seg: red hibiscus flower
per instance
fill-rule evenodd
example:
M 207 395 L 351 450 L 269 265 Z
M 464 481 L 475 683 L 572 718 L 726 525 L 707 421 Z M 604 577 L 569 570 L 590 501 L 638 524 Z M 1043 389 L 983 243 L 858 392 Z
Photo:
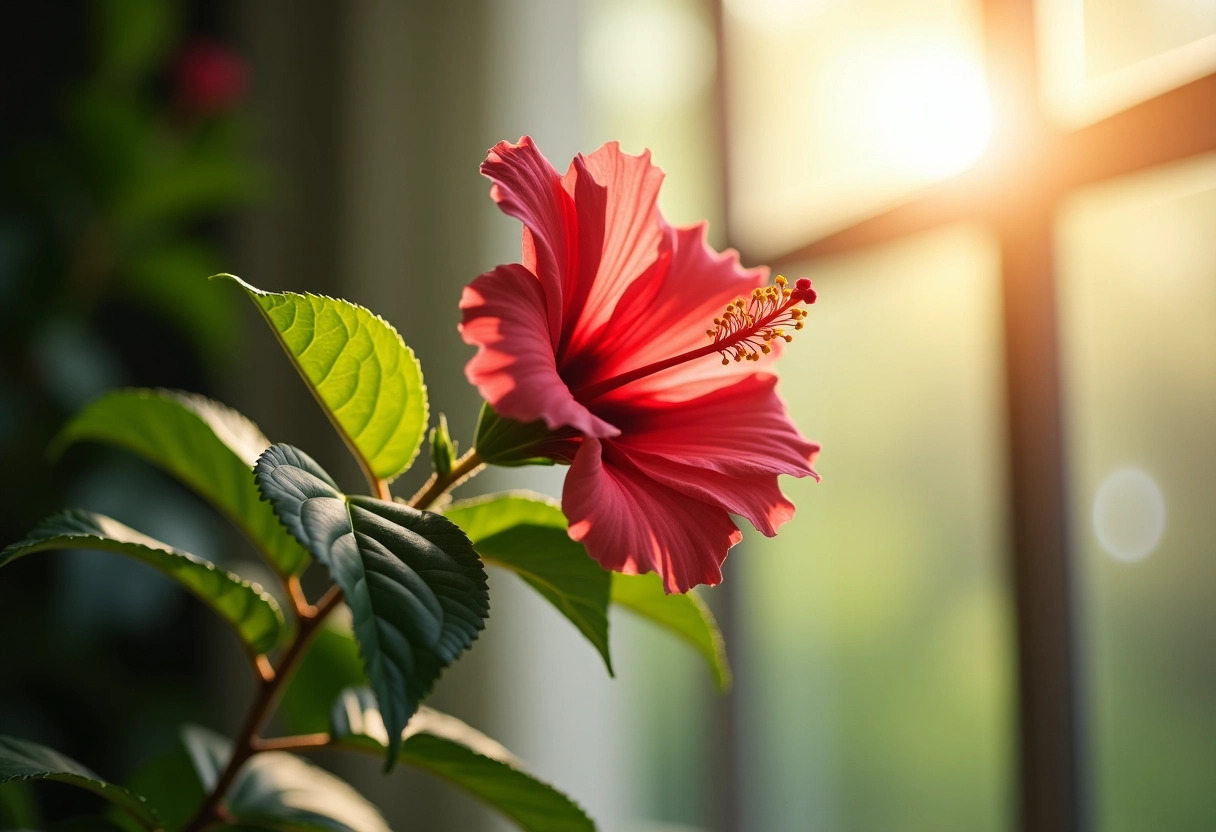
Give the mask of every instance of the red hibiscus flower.
M 766 285 L 767 269 L 742 269 L 734 252 L 716 253 L 705 243 L 705 224 L 682 228 L 669 227 L 655 206 L 662 174 L 645 155 L 629 156 L 611 142 L 589 156 L 577 156 L 564 176 L 559 175 L 527 136 L 517 144 L 501 142 L 490 151 L 480 171 L 494 183 L 490 194 L 504 212 L 523 222 L 522 263 L 501 266 L 476 278 L 463 292 L 461 336 L 479 349 L 465 373 L 499 415 L 521 422 L 542 421 L 549 429 L 571 437 L 572 462 L 561 498 L 571 534 L 605 568 L 629 574 L 659 572 L 668 592 L 683 592 L 698 584 L 718 584 L 727 550 L 742 538 L 729 514 L 741 515 L 770 537 L 795 509 L 778 488 L 778 474 L 818 477 L 810 466 L 820 447 L 805 440 L 788 418 L 772 377 L 752 365 L 799 329 L 815 296 L 809 280 Z

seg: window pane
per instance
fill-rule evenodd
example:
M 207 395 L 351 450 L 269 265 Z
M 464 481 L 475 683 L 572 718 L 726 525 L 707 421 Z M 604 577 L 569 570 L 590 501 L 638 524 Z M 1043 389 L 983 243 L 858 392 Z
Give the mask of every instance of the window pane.
M 1011 780 L 1009 723 L 1011 664 L 1006 589 L 1001 576 L 1005 548 L 998 257 L 993 239 L 976 229 L 951 229 L 831 263 L 812 272 L 821 296 L 804 331 L 783 356 L 783 391 L 802 430 L 825 446 L 818 468 L 825 481 L 786 483 L 799 512 L 775 540 L 759 542 L 728 559 L 729 579 L 741 580 L 747 664 L 738 676 L 748 720 L 745 725 L 748 828 L 780 832 L 814 829 L 871 832 L 912 828 L 966 832 L 1008 829 Z
M 1086 191 L 1070 201 L 1060 218 L 1060 287 L 1074 526 L 1083 609 L 1082 626 L 1098 828 L 1112 832 L 1186 831 L 1216 829 L 1216 793 L 1211 784 L 1216 765 L 1216 564 L 1213 553 L 1216 530 L 1212 478 L 1216 465 L 1216 241 L 1211 222 L 1216 213 L 1216 155 Z
M 991 114 L 984 80 L 978 4 L 972 0 L 861 0 L 846 3 L 823 0 L 729 0 L 725 3 L 729 89 L 732 213 L 737 238 L 747 250 L 766 253 L 789 248 L 803 240 L 847 224 L 907 195 L 919 185 L 948 176 L 974 163 L 987 144 Z
M 1094 3 L 1077 0 L 1038 0 L 1038 11 L 1042 49 L 1044 93 L 1056 118 L 1069 126 L 1092 121 L 1216 70 L 1216 4 L 1209 0 L 1109 0 Z

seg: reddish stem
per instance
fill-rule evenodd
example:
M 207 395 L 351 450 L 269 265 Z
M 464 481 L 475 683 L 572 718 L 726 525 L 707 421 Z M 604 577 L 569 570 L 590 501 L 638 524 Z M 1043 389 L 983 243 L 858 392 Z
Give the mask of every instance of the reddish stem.
M 262 676 L 253 704 L 235 741 L 230 760 L 213 788 L 189 823 L 183 828 L 182 832 L 201 832 L 209 826 L 226 820 L 221 801 L 233 784 L 241 768 L 250 757 L 262 750 L 257 732 L 269 716 L 283 686 L 314 636 L 326 618 L 342 601 L 342 593 L 335 585 L 319 601 L 311 615 L 301 615 L 296 635 L 284 654 L 277 668 L 270 667 L 268 662 L 258 664 Z

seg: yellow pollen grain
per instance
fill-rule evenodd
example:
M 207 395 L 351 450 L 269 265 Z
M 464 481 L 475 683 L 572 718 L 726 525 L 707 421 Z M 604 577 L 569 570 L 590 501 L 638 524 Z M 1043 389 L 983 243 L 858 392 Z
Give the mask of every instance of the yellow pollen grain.
M 785 277 L 781 275 L 777 275 L 774 282 L 779 286 L 783 287 L 788 283 Z

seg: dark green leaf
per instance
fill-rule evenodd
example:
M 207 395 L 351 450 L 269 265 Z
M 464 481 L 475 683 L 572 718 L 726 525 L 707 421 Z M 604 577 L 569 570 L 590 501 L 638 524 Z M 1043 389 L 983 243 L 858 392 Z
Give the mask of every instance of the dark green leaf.
M 88 405 L 60 433 L 52 447 L 58 449 L 83 439 L 121 445 L 174 475 L 227 515 L 253 542 L 276 570 L 285 575 L 300 571 L 309 562 L 305 550 L 280 524 L 270 506 L 262 501 L 252 475 L 252 466 L 269 444 L 257 426 L 236 411 L 202 396 L 162 390 L 133 389 L 112 392 Z
M 134 530 L 107 516 L 81 510 L 67 510 L 46 519 L 25 538 L 0 551 L 0 566 L 38 551 L 71 548 L 91 548 L 122 554 L 151 566 L 172 578 L 198 597 L 231 625 L 252 654 L 264 653 L 276 645 L 283 623 L 283 617 L 275 600 L 258 586 L 220 569 L 208 561 L 177 549 Z
M 611 675 L 612 671 L 608 632 L 609 624 L 607 615 L 611 576 L 588 556 L 583 546 L 569 538 L 566 532 L 567 521 L 557 505 L 537 495 L 517 492 L 452 503 L 444 511 L 445 515 L 463 529 L 485 561 L 513 571 L 551 603 L 574 624 L 601 654 Z
M 400 760 L 461 787 L 504 814 L 527 832 L 593 832 L 595 825 L 575 803 L 555 789 L 521 770 L 518 762 L 503 746 L 454 717 L 423 707 L 411 719 L 402 736 Z M 387 748 L 388 734 L 370 690 L 346 690 L 333 708 L 331 734 L 337 744 L 352 748 L 379 752 Z
M 392 326 L 366 309 L 346 301 L 307 294 L 264 292 L 231 275 L 216 275 L 236 282 L 252 298 L 313 393 L 366 472 L 381 480 L 391 480 L 409 467 L 419 450 L 428 420 L 427 394 L 418 361 Z
M 666 629 L 688 642 L 701 654 L 711 669 L 719 690 L 729 689 L 731 682 L 731 674 L 721 634 L 712 614 L 701 599 L 694 593 L 668 595 L 664 591 L 661 579 L 656 574 L 626 575 L 613 573 L 612 577 L 611 598 L 613 602 Z
M 67 783 L 93 792 L 127 811 L 148 829 L 158 828 L 160 824 L 156 813 L 143 798 L 123 788 L 107 783 L 87 768 L 53 750 L 31 742 L 0 736 L 0 783 L 18 780 L 51 780 Z
M 320 466 L 300 450 L 287 445 L 274 445 L 262 455 L 254 470 L 259 486 L 287 527 L 328 568 L 351 608 L 354 630 L 372 686 L 392 732 L 391 752 L 395 752 L 400 731 L 441 674 L 476 638 L 488 613 L 488 595 L 484 569 L 467 537 L 452 522 L 439 515 L 368 497 L 343 495 Z
M 458 444 L 451 439 L 445 414 L 440 414 L 438 426 L 431 429 L 430 438 L 432 464 L 434 472 L 441 477 L 446 477 L 451 471 L 458 457 Z
M 254 756 L 241 768 L 225 801 L 228 813 L 237 824 L 263 829 L 293 832 L 320 830 L 339 832 L 392 832 L 380 812 L 351 786 L 328 772 L 296 756 L 281 752 L 264 752 Z M 205 729 L 191 726 L 183 731 L 183 739 L 204 789 L 211 791 L 231 755 L 231 745 L 228 740 Z

